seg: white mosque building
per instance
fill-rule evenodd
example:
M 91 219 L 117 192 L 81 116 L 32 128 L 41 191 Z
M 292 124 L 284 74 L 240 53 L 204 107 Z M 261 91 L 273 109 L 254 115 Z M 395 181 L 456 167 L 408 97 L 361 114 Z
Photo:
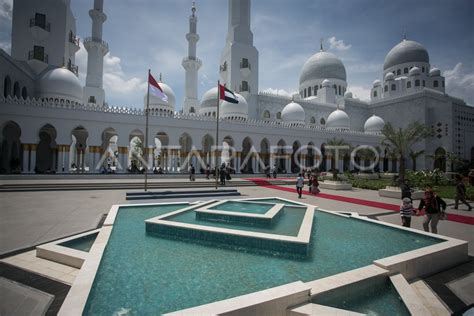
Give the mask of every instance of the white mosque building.
M 102 87 L 103 57 L 108 51 L 108 43 L 102 39 L 102 28 L 106 18 L 103 8 L 103 0 L 95 0 L 89 14 L 92 20 L 92 35 L 82 40 L 88 54 L 86 85 L 83 87 L 77 76 L 79 71 L 74 58 L 80 48 L 69 0 L 14 0 L 11 55 L 0 49 L 0 119 L 1 139 L 0 173 L 97 172 L 104 165 L 111 165 L 119 172 L 125 172 L 138 156 L 151 168 L 159 166 L 167 172 L 185 172 L 190 162 L 200 167 L 220 162 L 214 157 L 213 145 L 226 143 L 230 148 L 230 164 L 239 172 L 253 173 L 262 172 L 264 165 L 277 165 L 280 171 L 291 172 L 320 163 L 320 169 L 354 170 L 354 164 L 346 154 L 336 162 L 324 145 L 333 138 L 342 139 L 353 146 L 364 145 L 375 146 L 380 152 L 381 158 L 376 168 L 382 171 L 397 171 L 399 161 L 380 146 L 382 138 L 380 132 L 386 121 L 400 128 L 416 120 L 432 128 L 435 135 L 418 144 L 418 149 L 426 152 L 418 158 L 417 167 L 448 169 L 446 155 L 450 152 L 472 162 L 474 154 L 474 108 L 458 98 L 446 94 L 444 78 L 438 68 L 431 68 L 428 51 L 416 41 L 404 39 L 390 50 L 385 59 L 381 80 L 375 80 L 371 92 L 371 101 L 358 100 L 347 90 L 346 69 L 337 56 L 321 48 L 302 65 L 297 95 L 290 97 L 258 92 L 259 56 L 250 26 L 250 0 L 229 0 L 228 32 L 220 63 L 220 81 L 237 93 L 239 105 L 225 102 L 221 105 L 219 139 L 215 139 L 217 104 L 217 88 L 210 89 L 198 101 L 197 80 L 202 61 L 197 56 L 197 13 L 194 5 L 189 19 L 188 54 L 181 63 L 185 71 L 185 97 L 181 111 L 176 112 L 176 99 L 171 87 L 161 81 L 161 85 L 168 98 L 168 103 L 150 97 L 149 140 L 145 147 L 145 109 L 115 107 L 106 103 L 106 94 Z

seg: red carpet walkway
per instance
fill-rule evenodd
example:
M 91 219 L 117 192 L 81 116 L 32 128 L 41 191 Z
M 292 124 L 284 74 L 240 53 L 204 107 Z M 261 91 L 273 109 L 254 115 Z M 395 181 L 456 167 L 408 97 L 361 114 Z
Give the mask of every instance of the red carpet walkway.
M 398 212 L 399 210 L 399 205 L 373 201 L 354 198 L 330 194 L 324 193 L 319 193 L 316 197 L 327 199 L 371 207 L 387 210 Z M 296 193 L 296 190 L 293 188 L 282 186 L 276 185 L 272 185 L 268 180 L 260 178 L 247 178 L 246 180 L 252 181 L 256 184 L 260 186 L 281 191 L 292 192 Z M 455 214 L 448 214 L 448 218 L 447 220 L 451 221 L 470 225 L 474 225 L 474 217 L 467 216 Z M 303 194 L 308 195 L 313 195 L 307 191 L 303 190 Z

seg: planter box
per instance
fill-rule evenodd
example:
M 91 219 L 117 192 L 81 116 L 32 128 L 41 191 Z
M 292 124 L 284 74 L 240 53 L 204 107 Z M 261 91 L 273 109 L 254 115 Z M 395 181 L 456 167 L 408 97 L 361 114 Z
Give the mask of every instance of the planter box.
M 397 174 L 399 173 L 381 173 L 380 176 L 382 179 L 393 179 L 395 175 L 396 176 L 399 175 Z
M 320 188 L 326 189 L 339 190 L 352 190 L 352 184 L 350 183 L 338 181 L 333 181 L 325 180 L 322 182 L 320 182 Z
M 388 186 L 384 189 L 380 189 L 378 192 L 380 197 L 387 197 L 392 198 L 401 199 L 402 195 L 401 190 L 397 187 Z M 412 198 L 413 200 L 417 200 L 422 199 L 424 195 L 424 191 L 416 191 L 412 192 Z
M 356 175 L 356 178 L 362 179 L 373 180 L 378 180 L 379 178 L 379 174 L 377 173 L 360 173 Z

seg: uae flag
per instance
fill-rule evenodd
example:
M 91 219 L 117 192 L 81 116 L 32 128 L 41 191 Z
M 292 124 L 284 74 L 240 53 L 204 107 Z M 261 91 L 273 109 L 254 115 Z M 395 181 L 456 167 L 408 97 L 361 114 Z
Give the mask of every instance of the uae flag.
M 221 100 L 224 100 L 231 103 L 235 103 L 235 104 L 239 103 L 235 94 L 224 86 L 220 84 L 219 85 L 219 96 Z
M 165 94 L 160 86 L 153 76 L 150 73 L 149 76 L 148 80 L 149 88 L 149 92 L 155 96 L 166 102 L 168 102 L 168 98 L 166 94 Z

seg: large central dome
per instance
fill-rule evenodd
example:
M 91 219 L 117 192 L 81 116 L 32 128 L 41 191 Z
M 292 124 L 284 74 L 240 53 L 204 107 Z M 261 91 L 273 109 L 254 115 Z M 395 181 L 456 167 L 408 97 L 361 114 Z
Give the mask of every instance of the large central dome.
M 392 48 L 386 56 L 384 63 L 384 71 L 391 67 L 397 65 L 405 63 L 416 62 L 422 62 L 429 63 L 429 56 L 427 50 L 419 43 L 414 41 L 408 40 L 404 40 Z
M 346 81 L 346 71 L 344 66 L 340 59 L 337 58 L 337 56 L 329 52 L 321 51 L 312 56 L 307 60 L 303 66 L 302 71 L 300 77 L 300 84 L 304 83 L 305 81 L 317 79 L 338 79 Z

